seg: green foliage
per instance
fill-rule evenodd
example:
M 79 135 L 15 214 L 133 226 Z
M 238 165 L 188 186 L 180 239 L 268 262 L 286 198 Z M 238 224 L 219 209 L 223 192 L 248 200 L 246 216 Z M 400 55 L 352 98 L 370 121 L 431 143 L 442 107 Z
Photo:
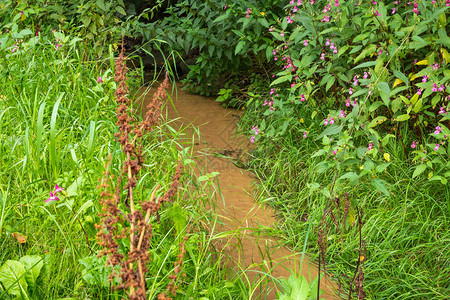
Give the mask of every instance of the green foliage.
M 41 270 L 44 264 L 43 260 L 40 256 L 34 255 L 28 255 L 20 258 L 20 261 L 12 260 L 7 260 L 0 269 L 0 281 L 3 285 L 6 293 L 21 297 L 24 299 L 28 299 L 28 286 L 33 292 L 35 289 L 37 280 L 41 272 Z
M 279 300 L 311 300 L 318 299 L 317 290 L 318 278 L 314 279 L 309 283 L 305 277 L 301 276 L 297 277 L 296 274 L 291 274 L 288 279 L 279 279 L 284 292 L 279 294 Z

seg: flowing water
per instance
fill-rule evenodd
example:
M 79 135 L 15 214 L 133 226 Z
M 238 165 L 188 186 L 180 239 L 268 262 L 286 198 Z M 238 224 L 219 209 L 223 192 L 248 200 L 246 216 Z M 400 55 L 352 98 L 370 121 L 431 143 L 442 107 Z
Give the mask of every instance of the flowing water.
M 191 139 L 200 173 L 220 172 L 217 178 L 222 197 L 216 197 L 216 211 L 219 216 L 220 226 L 215 228 L 216 234 L 220 233 L 221 238 L 216 239 L 216 249 L 225 253 L 229 260 L 228 266 L 233 266 L 237 271 L 245 270 L 245 275 L 252 283 L 262 279 L 269 279 L 270 283 L 254 291 L 253 299 L 276 299 L 275 286 L 268 276 L 261 276 L 269 273 L 276 278 L 288 278 L 292 269 L 298 274 L 300 269 L 301 253 L 296 253 L 280 245 L 277 239 L 267 234 L 276 222 L 275 213 L 273 209 L 255 200 L 253 184 L 256 180 L 255 176 L 250 172 L 236 166 L 232 161 L 238 158 L 245 159 L 246 150 L 251 147 L 247 139 L 233 136 L 241 112 L 230 109 L 225 109 L 212 98 L 189 94 L 181 89 L 181 85 L 177 84 L 176 92 L 171 96 L 175 109 L 171 104 L 167 104 L 168 112 L 168 117 L 181 127 L 191 124 L 200 130 L 200 140 Z M 322 278 L 320 287 L 326 291 L 321 298 L 328 299 L 338 299 L 332 292 L 337 286 L 328 279 Z M 316 268 L 309 264 L 305 257 L 301 273 L 307 278 L 315 278 L 317 274 Z M 151 101 L 151 92 L 144 99 L 145 104 Z M 194 130 L 190 130 L 187 135 L 194 135 Z

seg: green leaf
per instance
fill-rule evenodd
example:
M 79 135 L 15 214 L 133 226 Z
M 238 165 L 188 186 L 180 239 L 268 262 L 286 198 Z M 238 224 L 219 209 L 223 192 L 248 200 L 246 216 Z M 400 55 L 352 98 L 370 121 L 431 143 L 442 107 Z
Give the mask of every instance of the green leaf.
M 395 119 L 395 121 L 399 121 L 400 122 L 405 121 L 410 119 L 410 115 L 408 114 L 404 114 L 399 116 Z
M 377 61 L 368 61 L 370 62 L 365 62 L 361 64 L 360 64 L 352 69 L 352 70 L 361 68 L 365 68 L 369 67 L 374 66 L 377 64 Z
M 332 85 L 333 85 L 335 81 L 335 77 L 333 77 L 335 76 L 331 77 L 329 81 L 327 83 L 326 88 L 327 93 L 329 89 Z
M 406 85 L 407 86 L 409 86 L 409 81 L 407 77 L 402 73 L 400 71 L 394 70 L 393 73 L 396 77 L 402 80 Z
M 27 283 L 24 275 L 26 271 L 22 263 L 14 260 L 7 260 L 0 269 L 0 281 L 3 285 L 8 294 L 12 294 L 16 296 L 20 296 L 21 294 L 25 294 L 27 289 Z
M 122 6 L 116 6 L 115 8 L 117 12 L 125 16 L 126 14 L 126 13 Z
M 292 75 L 288 74 L 289 75 L 285 75 L 278 78 L 271 83 L 271 86 L 287 81 L 291 81 L 292 79 Z
M 420 98 L 416 103 L 414 107 L 414 112 L 417 113 L 421 110 L 423 101 L 423 98 Z
M 29 256 L 31 255 L 29 255 L 21 257 L 19 261 L 22 263 L 26 270 L 25 278 L 28 284 L 31 288 L 35 288 L 36 281 L 40 274 L 41 270 L 43 266 L 44 265 L 43 260 L 40 256 L 35 255 Z
M 412 178 L 414 178 L 418 176 L 423 173 L 426 169 L 427 168 L 426 164 L 422 164 L 418 166 L 417 166 L 413 173 Z
M 245 40 L 241 40 L 237 45 L 235 49 L 235 55 L 237 55 L 242 50 L 246 43 L 246 41 Z
M 380 82 L 377 86 L 379 90 L 380 96 L 381 97 L 383 101 L 386 106 L 389 106 L 389 104 L 390 90 L 389 86 L 387 82 Z
M 377 190 L 381 192 L 387 196 L 390 196 L 389 192 L 386 186 L 386 182 L 384 180 L 377 178 L 375 178 L 371 180 L 371 185 L 377 189 Z
M 379 116 L 377 117 L 371 121 L 369 125 L 367 126 L 370 128 L 372 128 L 386 121 L 387 119 L 387 118 L 383 116 Z
M 336 134 L 342 131 L 343 127 L 343 125 L 338 126 L 335 124 L 333 124 L 325 129 L 316 139 L 316 140 L 320 139 L 324 136 L 326 135 L 328 136 Z

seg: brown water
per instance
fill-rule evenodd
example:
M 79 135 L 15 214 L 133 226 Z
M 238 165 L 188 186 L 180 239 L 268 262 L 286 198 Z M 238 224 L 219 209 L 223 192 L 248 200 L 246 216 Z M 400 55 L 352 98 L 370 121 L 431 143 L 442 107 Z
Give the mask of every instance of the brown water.
M 215 246 L 229 258 L 229 266 L 233 266 L 238 270 L 245 270 L 244 274 L 252 282 L 259 280 L 269 279 L 270 283 L 253 292 L 253 299 L 276 299 L 275 286 L 268 276 L 261 277 L 261 272 L 268 273 L 277 278 L 288 278 L 292 269 L 298 274 L 300 267 L 301 253 L 296 253 L 280 245 L 277 239 L 267 234 L 271 227 L 277 222 L 273 209 L 255 201 L 253 183 L 257 180 L 252 173 L 238 167 L 233 163 L 233 159 L 244 158 L 246 150 L 251 146 L 247 139 L 233 136 L 240 115 L 239 111 L 224 108 L 212 98 L 189 94 L 181 90 L 181 85 L 177 83 L 177 91 L 172 97 L 175 109 L 168 103 L 168 117 L 181 127 L 191 124 L 200 130 L 200 140 L 193 140 L 194 155 L 199 166 L 198 174 L 219 172 L 218 183 L 222 197 L 216 197 L 216 211 L 221 224 L 215 228 Z M 322 278 L 320 287 L 326 291 L 321 298 L 328 299 L 340 299 L 332 293 L 336 286 L 328 279 Z M 305 258 L 301 272 L 306 278 L 314 278 L 318 275 L 316 270 Z M 146 97 L 145 102 L 151 101 L 150 92 Z M 190 130 L 187 135 L 194 135 L 194 130 Z

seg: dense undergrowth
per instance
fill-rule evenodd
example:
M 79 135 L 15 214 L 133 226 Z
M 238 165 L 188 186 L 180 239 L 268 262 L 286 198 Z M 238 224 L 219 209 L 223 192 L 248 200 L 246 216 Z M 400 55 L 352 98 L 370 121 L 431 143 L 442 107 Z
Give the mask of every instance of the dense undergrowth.
M 151 123 L 139 114 L 140 101 L 135 93 L 126 93 L 125 83 L 136 92 L 142 83 L 139 69 L 127 73 L 128 80 L 115 72 L 119 66 L 115 61 L 119 51 L 113 43 L 120 43 L 117 36 L 99 50 L 93 43 L 74 34 L 71 27 L 59 30 L 40 19 L 39 30 L 21 18 L 23 7 L 15 7 L 18 17 L 0 27 L 0 299 L 148 299 L 169 299 L 174 296 L 219 299 L 235 299 L 253 292 L 241 277 L 227 269 L 222 262 L 223 255 L 214 251 L 212 241 L 216 236 L 206 228 L 214 228 L 214 219 L 210 202 L 216 188 L 208 181 L 199 182 L 193 172 L 194 164 L 189 155 L 189 148 L 181 139 L 183 128 L 176 130 L 165 120 L 160 120 L 160 111 L 153 111 Z M 133 240 L 132 231 L 137 237 L 144 236 L 143 243 L 149 247 L 137 253 L 140 258 L 133 260 L 143 241 Z M 153 207 L 145 220 L 135 211 Z M 158 106 L 165 92 L 161 91 L 151 104 Z M 138 277 L 141 268 L 147 269 L 143 277 Z M 133 123 L 144 124 L 141 128 L 128 126 Z M 137 144 L 134 134 L 138 135 L 142 144 Z M 117 244 L 109 243 L 113 235 Z M 123 100 L 124 92 L 131 100 Z M 125 111 L 130 115 L 121 119 Z M 131 107 L 123 109 L 121 103 Z M 99 256 L 101 249 L 106 256 Z
M 326 270 L 342 283 L 344 292 L 353 291 L 356 298 L 419 299 L 445 299 L 449 295 L 450 256 L 448 227 L 450 206 L 449 171 L 450 162 L 449 131 L 450 72 L 449 1 L 232 1 L 205 2 L 192 0 L 180 2 L 170 9 L 171 16 L 153 26 L 162 39 L 179 51 L 196 47 L 200 53 L 186 80 L 193 91 L 206 94 L 218 92 L 218 100 L 245 109 L 241 124 L 242 131 L 250 134 L 250 141 L 255 145 L 249 165 L 260 177 L 260 187 L 267 202 L 280 210 L 280 226 L 287 244 L 301 250 L 304 237 L 312 229 L 315 233 L 308 241 L 308 247 L 320 262 L 326 260 Z

